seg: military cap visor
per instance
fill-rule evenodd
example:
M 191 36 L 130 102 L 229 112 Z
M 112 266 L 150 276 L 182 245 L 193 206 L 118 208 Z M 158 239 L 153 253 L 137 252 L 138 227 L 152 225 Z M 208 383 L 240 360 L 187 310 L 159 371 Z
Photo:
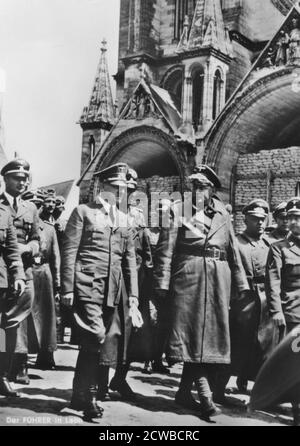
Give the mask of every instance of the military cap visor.
M 260 200 L 255 200 L 253 201 L 243 209 L 243 214 L 253 216 L 259 218 L 265 218 L 268 216 L 269 212 L 269 207 L 268 203 L 264 200 L 258 199 Z
M 111 184 L 113 186 L 118 187 L 127 186 L 127 181 L 128 165 L 124 163 L 118 163 L 107 168 L 94 174 L 94 177 L 99 177 L 100 181 Z
M 293 215 L 298 216 L 300 216 L 300 199 L 299 197 L 295 197 L 288 202 L 287 207 L 287 215 L 289 216 Z
M 188 177 L 190 181 L 196 182 L 199 184 L 205 186 L 203 187 L 213 186 L 220 190 L 221 186 L 221 182 L 217 175 L 214 171 L 213 169 L 206 165 L 198 165 L 197 168 L 196 166 L 192 175 Z
M 193 182 L 195 184 L 199 186 L 206 187 L 213 187 L 214 185 L 211 181 L 210 182 L 206 176 L 199 173 L 195 174 L 191 174 L 193 175 L 189 176 L 189 180 Z
M 284 203 L 279 204 L 275 209 L 273 213 L 273 215 L 275 219 L 281 217 L 286 217 L 287 215 L 287 202 L 282 202 Z
M 8 163 L 2 168 L 1 173 L 2 176 L 12 175 L 29 177 L 30 173 L 30 167 L 29 163 L 25 160 L 21 159 L 16 159 Z
M 41 205 L 44 201 L 44 196 L 41 192 L 37 191 L 27 191 L 22 195 L 22 199 L 26 201 L 30 201 L 36 203 L 41 203 Z

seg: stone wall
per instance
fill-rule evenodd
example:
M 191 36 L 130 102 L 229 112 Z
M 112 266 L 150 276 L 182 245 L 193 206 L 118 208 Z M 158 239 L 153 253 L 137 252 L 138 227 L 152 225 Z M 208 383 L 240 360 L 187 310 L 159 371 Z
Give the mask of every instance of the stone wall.
M 244 228 L 242 210 L 251 200 L 258 198 L 262 198 L 269 202 L 272 212 L 278 204 L 291 198 L 295 195 L 297 183 L 300 182 L 300 147 L 292 147 L 284 149 L 277 149 L 269 151 L 261 151 L 257 153 L 241 155 L 238 162 L 235 173 L 234 192 L 235 225 L 237 232 L 241 232 Z

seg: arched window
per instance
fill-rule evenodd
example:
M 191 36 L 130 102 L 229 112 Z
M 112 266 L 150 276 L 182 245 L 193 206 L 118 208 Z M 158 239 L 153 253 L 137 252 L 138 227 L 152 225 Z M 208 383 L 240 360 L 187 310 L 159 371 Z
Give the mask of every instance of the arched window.
M 174 103 L 181 114 L 182 108 L 182 99 L 183 77 L 183 69 L 180 67 L 175 67 L 171 73 L 166 75 L 166 76 L 162 83 L 162 87 L 166 90 L 168 91 L 174 102 Z
M 95 154 L 95 140 L 92 134 L 89 139 L 89 149 L 90 157 L 90 161 L 94 158 Z
M 203 96 L 204 76 L 204 72 L 202 66 L 193 71 L 192 76 L 192 92 L 193 102 L 192 115 L 193 125 L 196 132 L 202 123 Z
M 221 105 L 222 87 L 223 82 L 222 77 L 220 70 L 216 70 L 214 77 L 213 96 L 213 113 L 212 117 L 214 121 L 215 120 L 220 112 L 222 104 Z
M 175 10 L 174 31 L 174 39 L 178 41 L 180 38 L 183 31 L 183 26 L 186 14 L 187 15 L 188 15 L 190 19 L 191 19 L 195 9 L 196 4 L 196 0 L 175 0 Z

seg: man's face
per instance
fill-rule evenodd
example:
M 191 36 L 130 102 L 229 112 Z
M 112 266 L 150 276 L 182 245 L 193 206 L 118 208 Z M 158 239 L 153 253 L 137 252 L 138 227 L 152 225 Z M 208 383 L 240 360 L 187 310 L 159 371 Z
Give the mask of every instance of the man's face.
M 209 186 L 203 186 L 197 183 L 194 183 L 193 190 L 193 200 L 197 207 L 205 206 L 209 203 L 214 192 L 214 191 L 213 187 Z
M 9 174 L 4 177 L 5 185 L 6 192 L 10 194 L 11 196 L 16 197 L 20 196 L 22 194 L 26 191 L 26 188 L 28 183 L 28 179 L 26 175 L 20 174 Z
M 44 203 L 44 207 L 43 205 L 44 210 L 48 215 L 52 215 L 54 211 L 56 205 L 56 201 L 55 198 L 47 198 Z
M 119 206 L 123 200 L 126 194 L 126 190 L 127 190 L 126 186 L 116 186 L 108 183 L 104 183 L 103 187 L 103 191 L 108 194 L 111 194 L 111 197 L 112 201 L 114 202 L 110 202 L 111 200 L 109 200 L 111 205 L 115 204 Z
M 246 215 L 245 220 L 246 227 L 249 234 L 255 237 L 260 236 L 264 233 L 266 228 L 267 222 L 267 218 L 265 217 L 260 217 L 252 215 Z
M 40 216 L 43 210 L 43 204 L 39 201 L 33 201 L 33 202 L 35 205 L 38 211 L 38 213 Z
M 282 214 L 284 215 L 279 215 L 276 219 L 277 227 L 278 225 L 278 230 L 284 232 L 288 232 L 289 230 L 289 220 L 287 216 L 287 215 Z
M 289 223 L 289 228 L 293 235 L 298 236 L 300 236 L 300 216 L 296 215 L 291 215 L 288 217 Z

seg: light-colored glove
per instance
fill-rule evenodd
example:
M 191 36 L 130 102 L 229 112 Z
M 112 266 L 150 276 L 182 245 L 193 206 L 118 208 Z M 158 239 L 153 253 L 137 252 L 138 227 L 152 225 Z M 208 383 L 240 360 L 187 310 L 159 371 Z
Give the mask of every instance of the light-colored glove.
M 272 320 L 273 320 L 275 326 L 278 327 L 285 327 L 286 325 L 286 323 L 284 315 L 282 312 L 279 312 L 272 316 Z
M 132 320 L 132 324 L 134 328 L 138 328 L 137 329 L 142 327 L 144 323 L 142 316 L 137 306 L 134 305 L 130 307 L 129 312 L 129 316 L 130 316 Z
M 74 293 L 68 293 L 66 294 L 61 296 L 61 300 L 62 304 L 66 306 L 67 307 L 71 308 L 73 306 L 74 300 Z
M 16 280 L 14 284 L 14 289 L 17 295 L 20 296 L 24 293 L 26 286 L 26 282 L 23 280 Z

